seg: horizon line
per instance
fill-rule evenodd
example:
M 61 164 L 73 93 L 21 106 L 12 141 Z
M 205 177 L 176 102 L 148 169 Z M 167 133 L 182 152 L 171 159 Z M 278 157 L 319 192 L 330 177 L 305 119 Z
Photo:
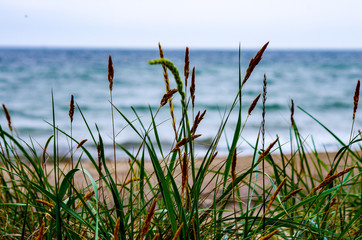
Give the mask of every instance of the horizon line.
M 47 46 L 43 45 L 0 45 L 0 49 L 46 49 L 73 50 L 71 49 L 78 50 L 149 50 L 153 50 L 158 51 L 158 47 L 144 46 L 76 46 L 78 45 L 71 46 L 51 45 Z M 276 51 L 362 51 L 362 47 L 268 47 L 269 50 Z M 200 50 L 211 51 L 209 50 L 218 51 L 237 51 L 239 48 L 238 44 L 236 47 L 202 47 L 198 46 L 190 48 L 193 50 Z M 178 51 L 183 50 L 188 46 L 186 45 L 183 47 L 176 46 L 166 47 L 168 46 L 162 48 L 169 50 L 174 50 Z M 259 50 L 262 46 L 258 47 L 241 47 L 242 50 Z

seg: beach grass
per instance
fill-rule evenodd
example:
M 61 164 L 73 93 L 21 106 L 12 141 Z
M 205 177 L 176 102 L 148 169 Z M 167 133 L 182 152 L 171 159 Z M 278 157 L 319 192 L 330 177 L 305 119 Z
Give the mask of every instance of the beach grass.
M 242 92 L 268 46 L 267 42 L 251 60 L 243 76 L 241 71 L 239 50 L 239 79 L 234 102 L 224 116 L 215 137 L 211 141 L 205 154 L 201 157 L 195 153 L 195 143 L 202 133 L 198 132 L 198 127 L 207 116 L 207 111 L 196 112 L 197 100 L 197 87 L 194 67 L 188 84 L 190 72 L 188 47 L 185 53 L 184 73 L 182 77 L 176 66 L 164 57 L 161 45 L 159 45 L 160 59 L 149 60 L 149 64 L 162 66 L 166 90 L 157 112 L 149 108 L 150 122 L 146 123 L 133 108 L 134 116 L 126 116 L 113 103 L 112 85 L 114 72 L 111 57 L 109 57 L 108 72 L 111 111 L 110 116 L 113 132 L 113 161 L 106 160 L 102 134 L 99 130 L 92 132 L 87 119 L 72 95 L 69 114 L 71 127 L 74 111 L 78 111 L 89 131 L 90 139 L 79 139 L 70 132 L 57 128 L 54 103 L 52 92 L 53 120 L 49 124 L 53 129 L 53 133 L 43 147 L 43 151 L 39 153 L 32 142 L 27 143 L 18 138 L 9 113 L 4 104 L 3 109 L 9 126 L 0 126 L 0 239 L 207 239 L 362 239 L 362 194 L 360 142 L 362 135 L 354 133 L 352 124 L 349 142 L 343 141 L 304 109 L 300 109 L 319 124 L 322 130 L 334 137 L 341 147 L 337 153 L 320 153 L 312 146 L 308 145 L 298 129 L 298 119 L 294 119 L 294 103 L 291 99 L 290 132 L 290 152 L 286 155 L 277 136 L 273 142 L 265 142 L 265 108 L 267 92 L 267 76 L 264 76 L 264 87 L 247 110 L 243 111 Z M 243 158 L 239 156 L 238 147 L 242 139 L 243 131 L 257 104 L 263 104 L 263 119 L 258 136 L 250 146 L 255 154 Z M 134 153 L 115 141 L 114 120 L 125 122 L 140 137 L 140 147 Z M 174 141 L 171 148 L 163 146 L 159 138 L 159 128 L 158 113 L 167 109 L 170 113 Z M 233 110 L 238 112 L 234 133 L 228 141 L 228 155 L 218 157 L 218 145 Z M 63 160 L 65 156 L 58 152 L 58 135 L 65 135 L 71 143 L 68 155 L 69 163 Z M 360 85 L 358 80 L 353 99 L 355 108 L 351 110 L 351 117 L 354 123 L 358 106 Z M 116 148 L 122 150 L 127 156 L 120 165 L 116 161 Z M 178 98 L 181 106 L 180 119 L 176 119 L 173 107 Z M 96 156 L 90 152 L 90 144 L 98 150 Z M 175 88 L 171 89 L 171 75 L 175 82 Z M 117 167 L 125 173 L 117 175 Z

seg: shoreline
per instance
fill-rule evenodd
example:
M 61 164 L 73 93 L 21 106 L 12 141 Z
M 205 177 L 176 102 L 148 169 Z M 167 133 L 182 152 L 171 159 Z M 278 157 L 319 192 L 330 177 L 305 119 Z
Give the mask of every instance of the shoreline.
M 117 162 L 117 167 L 118 183 L 126 183 L 130 178 L 130 162 L 121 160 Z M 240 173 L 251 167 L 252 156 L 248 155 L 249 156 L 237 156 L 236 173 Z M 322 168 L 322 174 L 325 176 L 328 172 L 330 168 L 328 168 L 336 155 L 336 151 L 331 153 L 317 153 L 319 161 L 323 162 L 328 169 Z M 80 161 L 80 166 L 77 168 L 84 168 L 92 175 L 93 179 L 97 180 L 99 175 L 91 161 L 86 160 L 84 161 Z M 226 159 L 226 157 L 216 157 L 208 169 L 222 169 Z M 75 182 L 80 186 L 84 186 L 85 181 L 84 179 L 84 175 L 80 173 L 76 173 L 75 178 Z M 310 166 L 316 166 L 312 164 L 317 164 L 317 159 L 314 153 L 307 153 L 307 158 Z M 70 162 L 64 161 L 59 163 L 59 166 L 65 174 L 70 170 Z M 153 166 L 151 161 L 145 161 L 145 169 L 148 174 L 154 174 Z M 296 153 L 293 159 L 294 159 L 294 164 L 299 172 L 301 169 L 301 163 L 298 155 Z M 274 161 L 278 166 L 282 166 L 282 161 L 279 154 L 271 154 Z M 107 166 L 112 176 L 114 176 L 114 162 L 106 159 Z M 273 174 L 273 166 L 266 162 L 265 167 L 265 172 L 269 174 Z M 315 168 L 310 169 L 313 178 L 319 174 Z M 176 166 L 175 175 L 181 175 L 181 170 L 180 166 Z M 53 163 L 47 163 L 46 168 L 49 173 L 52 169 Z M 200 165 L 203 159 L 196 159 L 195 161 L 196 167 Z M 291 158 L 291 154 L 286 154 L 284 157 L 286 162 Z M 291 163 L 286 169 L 287 175 L 291 170 Z M 336 170 L 339 170 L 343 168 L 343 164 Z M 349 160 L 346 165 L 351 165 L 351 161 Z M 50 177 L 50 181 L 53 181 L 53 177 L 51 174 Z M 206 175 L 205 181 L 210 180 Z M 261 170 L 261 164 L 259 164 L 259 170 Z

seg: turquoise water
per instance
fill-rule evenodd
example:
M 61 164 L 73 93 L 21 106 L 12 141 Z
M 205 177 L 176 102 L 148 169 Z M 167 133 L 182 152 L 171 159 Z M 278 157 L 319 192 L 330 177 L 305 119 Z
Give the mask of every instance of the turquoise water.
M 54 93 L 57 126 L 67 132 L 71 131 L 68 114 L 70 95 L 74 94 L 76 102 L 82 110 L 93 132 L 97 123 L 107 147 L 112 145 L 112 136 L 107 70 L 108 53 L 112 55 L 115 71 L 115 78 L 113 94 L 114 105 L 130 119 L 135 119 L 131 106 L 137 111 L 146 126 L 150 125 L 149 106 L 156 112 L 165 90 L 161 66 L 149 66 L 147 61 L 158 57 L 158 52 L 151 50 L 113 50 L 77 49 L 0 49 L 0 99 L 9 109 L 14 127 L 21 138 L 29 143 L 29 136 L 35 139 L 35 144 L 40 150 L 53 130 L 45 121 L 52 121 L 51 88 Z M 266 144 L 275 139 L 277 134 L 289 152 L 290 101 L 293 97 L 296 106 L 302 107 L 322 122 L 344 141 L 348 141 L 352 122 L 353 96 L 357 80 L 362 78 L 362 51 L 285 51 L 267 50 L 262 60 L 244 87 L 243 91 L 244 117 L 251 102 L 262 90 L 263 75 L 266 74 L 268 81 L 266 109 Z M 198 130 L 203 135 L 199 139 L 198 151 L 201 156 L 205 146 L 216 134 L 225 110 L 229 109 L 237 93 L 238 83 L 238 51 L 196 50 L 190 49 L 190 65 L 196 67 L 196 110 L 208 109 L 206 115 Z M 318 150 L 336 150 L 339 145 L 328 133 L 302 111 L 296 109 L 294 118 L 307 142 L 311 144 L 312 135 Z M 260 102 L 246 124 L 238 149 L 241 154 L 249 154 L 253 151 L 246 141 L 254 143 L 260 127 L 261 119 L 261 105 Z M 117 142 L 126 146 L 132 151 L 136 151 L 135 144 L 141 140 L 118 114 L 116 115 Z M 170 129 L 171 122 L 167 106 L 157 115 L 157 121 L 160 125 L 160 137 L 165 146 L 165 151 L 170 150 L 173 135 Z M 74 119 L 73 134 L 77 140 L 91 139 L 80 113 L 76 111 Z M 183 73 L 184 50 L 165 50 L 165 57 L 171 60 Z M 250 60 L 255 55 L 256 50 L 242 51 L 242 74 L 244 74 Z M 237 118 L 236 111 L 230 117 L 225 134 L 230 142 Z M 66 153 L 69 143 L 59 134 L 59 148 Z M 218 150 L 225 155 L 227 148 L 227 142 L 223 137 Z M 355 126 L 356 131 L 362 127 L 361 114 L 358 110 Z M 0 122 L 3 128 L 8 127 L 3 113 L 0 113 Z M 180 112 L 179 95 L 174 99 L 176 112 Z M 171 86 L 176 87 L 172 77 Z

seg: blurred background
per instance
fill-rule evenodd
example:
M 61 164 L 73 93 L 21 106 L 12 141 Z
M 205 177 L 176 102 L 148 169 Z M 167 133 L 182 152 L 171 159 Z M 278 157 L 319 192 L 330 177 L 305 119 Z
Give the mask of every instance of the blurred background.
M 352 121 L 353 97 L 356 84 L 362 75 L 362 1 L 288 1 L 284 0 L 270 1 L 265 0 L 253 1 L 191 1 L 173 2 L 161 0 L 151 1 L 71 1 L 53 2 L 42 0 L 34 1 L 1 1 L 0 6 L 0 102 L 6 105 L 12 117 L 13 124 L 19 137 L 30 143 L 29 136 L 33 138 L 33 144 L 40 149 L 52 133 L 52 127 L 45 121 L 52 121 L 51 88 L 54 92 L 56 119 L 56 125 L 66 132 L 70 133 L 70 121 L 68 115 L 70 95 L 73 94 L 92 130 L 98 125 L 107 146 L 112 147 L 111 115 L 107 74 L 108 54 L 112 55 L 115 70 L 113 100 L 116 107 L 130 119 L 136 119 L 131 106 L 137 111 L 146 126 L 150 125 L 150 108 L 155 114 L 165 90 L 161 66 L 149 66 L 147 61 L 159 57 L 157 43 L 161 42 L 166 58 L 170 59 L 183 72 L 185 46 L 190 47 L 190 67 L 196 67 L 196 111 L 207 109 L 206 115 L 198 130 L 202 135 L 198 141 L 199 156 L 207 149 L 207 145 L 215 136 L 225 113 L 229 110 L 237 93 L 238 83 L 238 48 L 240 42 L 242 74 L 243 76 L 250 60 L 266 42 L 271 41 L 262 60 L 243 89 L 244 121 L 250 103 L 262 90 L 263 75 L 266 74 L 268 81 L 266 124 L 267 143 L 279 136 L 286 152 L 290 152 L 290 103 L 293 98 L 296 106 L 303 108 L 319 120 L 345 142 L 349 140 Z M 308 144 L 320 151 L 337 150 L 338 142 L 306 114 L 296 108 L 294 118 Z M 254 145 L 260 128 L 261 118 L 260 102 L 246 124 L 238 149 L 241 155 L 251 154 L 253 150 L 248 143 Z M 127 125 L 120 115 L 116 113 L 117 142 L 134 152 L 140 139 Z M 173 138 L 168 107 L 164 106 L 155 119 L 161 124 L 159 133 L 166 150 L 170 150 Z M 77 110 L 74 119 L 73 135 L 79 141 L 87 137 L 91 143 L 91 137 L 80 114 Z M 236 112 L 231 115 L 220 145 L 219 153 L 226 153 L 237 119 Z M 69 149 L 69 141 L 59 133 L 59 148 L 66 154 Z M 355 125 L 355 134 L 362 124 L 362 120 L 358 110 Z M 174 98 L 176 112 L 180 112 L 179 95 Z M 1 127 L 7 128 L 6 118 L 0 113 Z M 171 86 L 176 87 L 172 77 Z

